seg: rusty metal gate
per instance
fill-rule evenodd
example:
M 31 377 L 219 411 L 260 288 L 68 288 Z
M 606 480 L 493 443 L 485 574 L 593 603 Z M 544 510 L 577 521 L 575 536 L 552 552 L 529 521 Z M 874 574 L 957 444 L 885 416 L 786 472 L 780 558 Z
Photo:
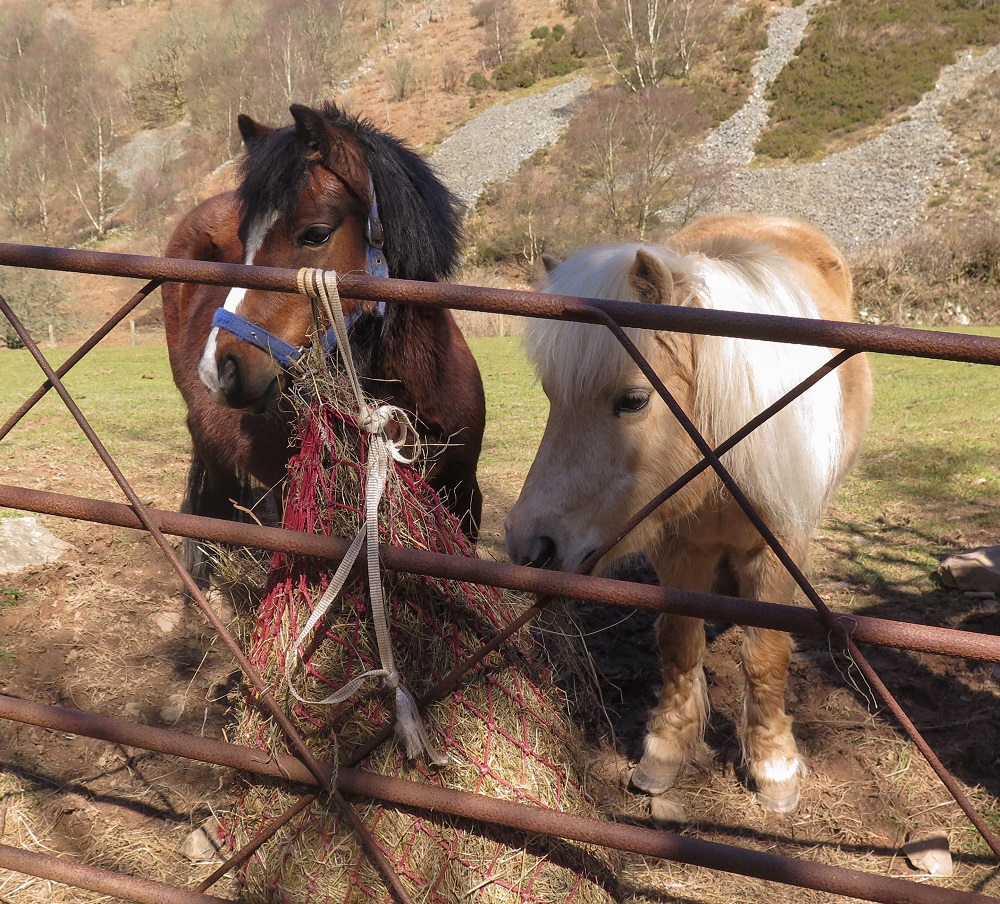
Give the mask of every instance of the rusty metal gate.
M 857 647 L 859 642 L 1000 663 L 1000 637 L 831 612 L 722 468 L 718 457 L 852 354 L 864 351 L 1000 365 L 1000 340 L 901 328 L 558 296 L 347 275 L 339 277 L 340 293 L 352 298 L 601 323 L 614 333 L 677 415 L 703 454 L 704 460 L 640 511 L 623 533 L 704 469 L 713 467 L 815 608 L 808 609 L 596 578 L 582 573 L 608 549 L 599 550 L 574 575 L 385 546 L 380 556 L 387 569 L 484 584 L 537 594 L 537 603 L 427 695 L 425 700 L 450 693 L 467 671 L 538 615 L 551 598 L 560 596 L 825 637 L 846 651 L 1000 859 L 1000 843 Z M 147 279 L 148 283 L 54 372 L 7 302 L 0 297 L 0 309 L 36 360 L 46 379 L 0 429 L 1 440 L 49 389 L 57 391 L 120 487 L 127 503 L 118 504 L 0 484 L 0 506 L 147 531 L 284 730 L 296 755 L 276 758 L 264 751 L 0 695 L 0 717 L 311 785 L 292 809 L 275 817 L 266 831 L 193 891 L 0 844 L 0 867 L 138 902 L 221 902 L 207 889 L 322 793 L 329 793 L 398 902 L 411 900 L 347 798 L 359 796 L 462 817 L 533 833 L 544 833 L 625 851 L 872 901 L 938 904 L 995 900 L 983 896 L 694 839 L 670 832 L 567 815 L 342 767 L 337 770 L 315 759 L 173 551 L 167 534 L 337 560 L 344 556 L 349 541 L 155 510 L 142 503 L 63 385 L 60 379 L 165 280 L 296 292 L 297 271 L 0 243 L 0 265 Z M 844 351 L 714 450 L 704 442 L 623 332 L 624 326 L 826 346 Z

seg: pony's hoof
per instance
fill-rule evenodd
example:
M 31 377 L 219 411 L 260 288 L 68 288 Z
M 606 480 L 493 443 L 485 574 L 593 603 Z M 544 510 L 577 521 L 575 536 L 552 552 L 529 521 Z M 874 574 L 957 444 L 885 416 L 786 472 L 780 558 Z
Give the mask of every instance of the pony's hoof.
M 661 794 L 673 787 L 679 776 L 681 768 L 676 765 L 649 762 L 647 757 L 643 757 L 633 771 L 630 780 L 630 785 L 635 789 L 654 796 Z
M 792 779 L 782 782 L 771 782 L 762 784 L 756 791 L 757 801 L 766 809 L 777 814 L 786 814 L 794 812 L 798 805 L 800 794 L 798 776 Z

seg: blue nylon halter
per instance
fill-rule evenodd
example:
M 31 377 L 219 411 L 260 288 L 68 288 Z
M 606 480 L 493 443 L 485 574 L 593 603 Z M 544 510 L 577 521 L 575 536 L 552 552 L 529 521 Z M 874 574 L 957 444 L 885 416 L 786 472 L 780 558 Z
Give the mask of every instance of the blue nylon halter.
M 211 326 L 228 331 L 239 340 L 250 344 L 266 352 L 285 369 L 291 369 L 304 355 L 305 347 L 295 346 L 235 313 L 219 307 L 214 314 Z M 382 278 L 388 278 L 388 270 L 383 251 L 384 235 L 378 212 L 374 188 L 369 176 L 371 204 L 366 227 L 366 268 L 369 275 Z M 328 355 L 337 348 L 338 342 L 334 328 L 330 326 L 319 339 L 324 353 Z M 345 323 L 348 329 L 365 313 L 359 306 L 345 315 Z M 374 315 L 382 318 L 385 314 L 386 302 L 378 301 Z

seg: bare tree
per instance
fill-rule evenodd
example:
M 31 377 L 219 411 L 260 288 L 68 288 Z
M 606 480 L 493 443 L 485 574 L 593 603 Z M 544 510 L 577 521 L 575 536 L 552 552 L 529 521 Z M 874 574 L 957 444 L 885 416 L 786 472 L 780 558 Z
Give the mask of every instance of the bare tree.
M 63 131 L 63 145 L 72 194 L 90 226 L 94 238 L 102 238 L 106 235 L 112 213 L 123 202 L 125 193 L 114 174 L 111 163 L 111 153 L 124 117 L 121 86 L 111 79 L 95 76 L 88 85 L 75 112 L 73 127 Z
M 234 4 L 217 12 L 211 44 L 199 46 L 188 62 L 185 80 L 185 93 L 189 99 L 187 106 L 197 142 L 210 165 L 229 159 L 238 152 L 241 142 L 236 123 L 239 112 L 258 114 L 250 102 L 254 87 L 256 58 L 247 50 L 254 44 L 260 24 L 260 11 L 251 9 L 247 4 Z
M 528 267 L 532 269 L 544 251 L 552 250 L 560 238 L 560 219 L 563 208 L 561 201 L 566 192 L 555 192 L 549 175 L 539 168 L 528 166 L 521 169 L 512 181 L 504 195 L 504 202 L 500 212 L 502 217 L 515 225 L 519 240 L 518 253 Z
M 387 64 L 386 71 L 386 78 L 390 100 L 395 101 L 400 101 L 411 95 L 417 87 L 420 80 L 418 70 L 409 54 L 403 54 L 396 57 Z
M 61 151 L 63 131 L 67 128 L 65 114 L 77 108 L 82 87 L 94 58 L 86 39 L 68 16 L 59 14 L 40 17 L 24 6 L 9 10 L 3 24 L 11 28 L 2 44 L 0 95 L 7 129 L 3 142 L 3 161 L 5 165 L 4 203 L 13 223 L 20 228 L 37 232 L 46 243 L 52 239 L 57 229 L 60 201 L 65 195 L 65 167 Z
M 588 13 L 605 54 L 609 66 L 629 90 L 635 92 L 658 86 L 669 76 L 687 76 L 698 53 L 714 32 L 721 17 L 721 0 L 594 0 Z
M 597 93 L 582 113 L 572 123 L 566 139 L 569 158 L 576 162 L 577 176 L 589 183 L 600 202 L 606 227 L 616 236 L 646 240 L 651 228 L 662 219 L 661 212 L 665 207 L 692 200 L 694 187 L 705 178 L 689 155 L 694 138 L 702 133 L 707 124 L 688 95 L 676 89 L 656 88 L 630 94 L 619 89 L 605 89 Z
M 134 56 L 137 62 L 127 77 L 127 88 L 132 115 L 144 125 L 154 127 L 177 121 L 188 115 L 192 97 L 188 80 L 192 59 L 209 46 L 214 53 L 220 50 L 216 32 L 220 16 L 209 17 L 199 11 L 181 12 L 172 9 L 163 26 L 146 40 Z
M 479 25 L 485 29 L 482 55 L 482 60 L 486 65 L 494 67 L 500 65 L 511 57 L 516 49 L 519 15 L 512 0 L 481 0 L 471 10 Z
M 20 0 L 20 2 L 6 2 L 0 10 L 0 61 L 7 62 L 22 57 L 32 42 L 36 33 L 42 28 L 45 8 L 33 0 Z
M 247 97 L 256 117 L 274 121 L 287 119 L 289 104 L 293 102 L 311 104 L 325 96 L 329 85 L 348 67 L 351 59 L 344 36 L 344 23 L 338 10 L 351 11 L 351 3 L 330 4 L 319 0 L 272 0 L 268 11 L 251 37 L 245 52 L 250 76 Z
M 673 0 L 671 14 L 668 18 L 668 32 L 677 66 L 684 77 L 688 77 L 699 52 L 717 35 L 722 14 L 722 6 L 720 0 Z
M 10 211 L 15 224 L 23 229 L 37 230 L 44 242 L 48 243 L 52 237 L 54 226 L 54 209 L 61 186 L 52 148 L 53 138 L 51 128 L 44 127 L 37 123 L 29 123 L 22 133 L 21 140 L 11 154 L 8 173 L 11 189 Z
M 72 108 L 93 64 L 93 55 L 88 41 L 71 19 L 64 16 L 51 16 L 42 25 L 29 31 L 25 27 L 16 43 L 17 53 L 7 61 L 4 83 L 5 95 L 19 105 L 25 115 L 43 127 L 48 127 L 60 111 Z M 58 106 L 53 102 L 58 97 Z

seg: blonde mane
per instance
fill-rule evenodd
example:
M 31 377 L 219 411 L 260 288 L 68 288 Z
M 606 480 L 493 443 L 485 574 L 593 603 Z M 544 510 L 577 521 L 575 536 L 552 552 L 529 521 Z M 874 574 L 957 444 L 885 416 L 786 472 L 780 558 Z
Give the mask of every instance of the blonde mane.
M 637 245 L 602 246 L 584 250 L 551 272 L 547 292 L 633 301 L 639 300 L 628 279 L 639 248 L 658 258 L 690 290 L 683 298 L 662 299 L 667 303 L 755 313 L 817 318 L 820 314 L 804 283 L 800 264 L 748 239 L 727 236 L 702 242 L 698 250 L 683 255 L 668 247 Z M 816 522 L 838 481 L 844 457 L 841 386 L 836 374 L 825 378 L 729 452 L 723 460 L 737 482 L 773 527 Z M 717 445 L 827 361 L 832 355 L 826 348 L 711 336 L 691 336 L 695 364 L 693 421 L 708 439 Z M 635 367 L 607 328 L 573 322 L 531 321 L 524 337 L 528 353 L 548 390 L 561 393 L 565 399 L 608 392 Z M 628 329 L 627 333 L 655 368 L 662 367 L 651 331 Z

